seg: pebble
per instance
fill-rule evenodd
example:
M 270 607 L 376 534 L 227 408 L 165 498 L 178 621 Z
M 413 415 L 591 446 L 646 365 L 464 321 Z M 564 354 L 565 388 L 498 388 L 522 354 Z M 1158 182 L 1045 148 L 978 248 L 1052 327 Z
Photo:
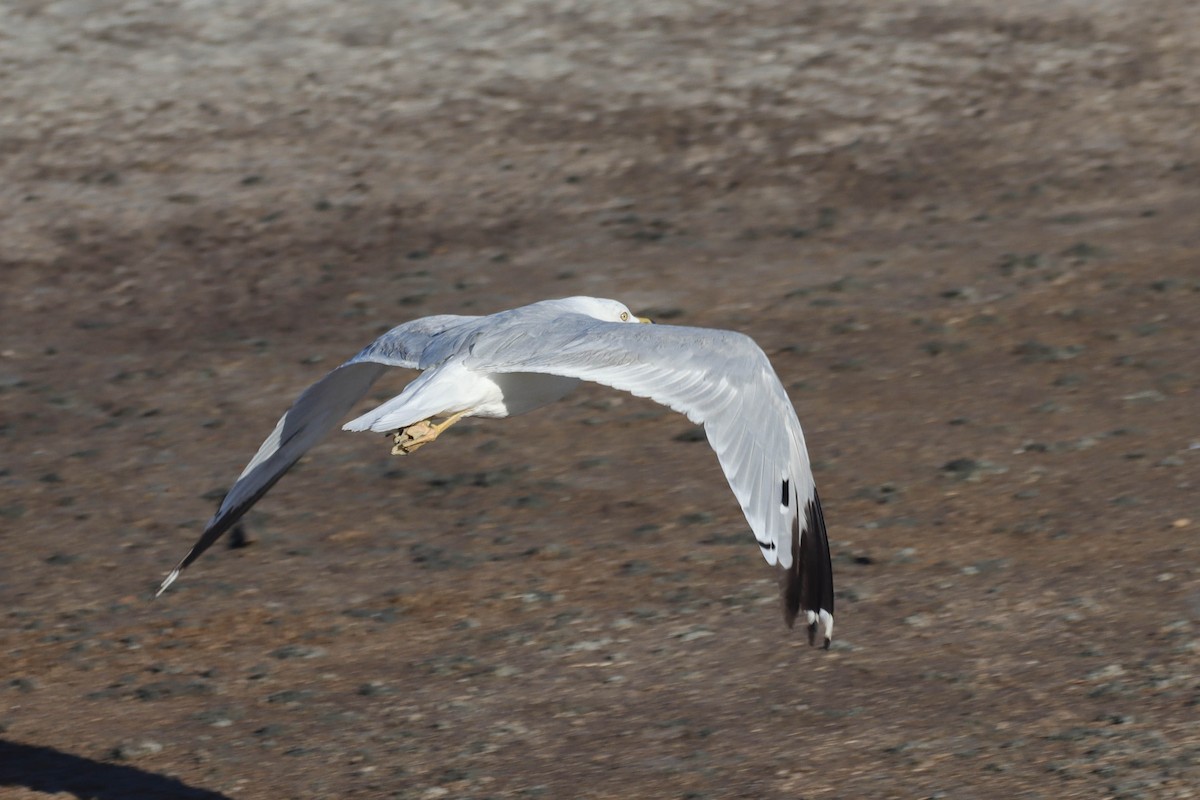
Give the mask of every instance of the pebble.
M 213 690 L 211 686 L 201 681 L 164 680 L 149 683 L 135 689 L 133 695 L 137 699 L 149 702 L 156 701 L 172 697 L 189 696 L 200 696 L 212 694 Z
M 127 761 L 161 753 L 164 748 L 162 744 L 156 741 L 147 739 L 140 741 L 120 744 L 112 750 L 111 754 L 114 759 Z
M 370 681 L 359 686 L 357 690 L 358 695 L 370 697 L 391 694 L 394 690 L 381 681 Z
M 1003 474 L 1008 471 L 1008 467 L 988 461 L 969 458 L 957 458 L 943 464 L 941 471 L 958 480 L 972 482 L 978 482 L 983 474 Z
M 286 704 L 293 703 L 299 703 L 310 698 L 314 692 L 307 690 L 284 690 L 267 695 L 267 702 L 273 704 L 282 703 Z
M 271 655 L 280 660 L 298 658 L 307 659 L 325 656 L 327 652 L 324 648 L 316 646 L 311 646 L 296 644 L 289 644 L 272 651 Z
M 1137 403 L 1155 403 L 1164 401 L 1166 398 L 1162 392 L 1154 389 L 1149 389 L 1122 396 L 1123 401 Z

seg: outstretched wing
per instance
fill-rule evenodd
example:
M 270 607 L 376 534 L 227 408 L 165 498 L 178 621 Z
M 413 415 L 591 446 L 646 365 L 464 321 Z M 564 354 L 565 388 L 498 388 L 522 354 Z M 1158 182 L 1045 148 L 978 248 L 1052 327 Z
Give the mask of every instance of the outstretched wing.
M 582 315 L 566 315 L 549 322 L 538 320 L 510 325 L 501 336 L 480 336 L 471 344 L 463 365 L 480 372 L 540 372 L 593 381 L 658 401 L 702 426 L 766 560 L 793 575 L 785 589 L 785 613 L 790 623 L 800 609 L 806 610 L 810 628 L 820 622 L 827 643 L 832 628 L 833 588 L 827 538 L 801 426 L 787 394 L 762 350 L 749 337 L 735 332 L 674 326 L 602 322 Z
M 478 318 L 449 315 L 440 315 L 415 320 L 396 327 L 381 336 L 352 359 L 338 367 L 304 391 L 282 417 L 233 485 L 196 543 L 179 564 L 164 580 L 156 594 L 161 594 L 186 568 L 239 520 L 289 469 L 360 401 L 387 367 L 419 368 L 425 366 L 439 335 Z

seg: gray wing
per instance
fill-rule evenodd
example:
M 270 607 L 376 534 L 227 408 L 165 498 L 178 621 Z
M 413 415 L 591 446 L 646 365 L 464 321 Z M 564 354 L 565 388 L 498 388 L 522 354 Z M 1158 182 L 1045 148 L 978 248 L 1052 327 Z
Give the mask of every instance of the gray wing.
M 811 634 L 820 620 L 827 643 L 832 630 L 833 590 L 827 538 L 802 430 L 791 402 L 762 349 L 750 338 L 737 332 L 674 326 L 602 322 L 582 316 L 566 315 L 548 323 L 542 320 L 508 326 L 498 335 L 481 335 L 472 343 L 463 365 L 480 372 L 544 372 L 596 382 L 655 400 L 701 424 L 767 562 L 782 566 L 790 576 L 784 590 L 789 625 L 801 607 L 807 610 Z
M 439 336 L 459 328 L 469 328 L 478 317 L 439 315 L 411 321 L 388 331 L 354 357 L 305 390 L 282 417 L 232 486 L 197 542 L 158 588 L 159 595 L 197 558 L 240 519 L 286 472 L 360 401 L 387 367 L 423 368 L 433 352 L 445 349 L 438 345 Z
M 511 326 L 504 336 L 480 336 L 464 359 L 464 366 L 480 372 L 543 372 L 596 382 L 652 399 L 683 414 L 703 427 L 768 563 L 789 566 L 791 526 L 800 511 L 791 500 L 794 492 L 806 503 L 813 498 L 814 485 L 802 431 L 794 409 L 763 351 L 748 337 L 736 332 L 675 326 L 607 323 L 584 317 L 567 316 L 547 325 Z

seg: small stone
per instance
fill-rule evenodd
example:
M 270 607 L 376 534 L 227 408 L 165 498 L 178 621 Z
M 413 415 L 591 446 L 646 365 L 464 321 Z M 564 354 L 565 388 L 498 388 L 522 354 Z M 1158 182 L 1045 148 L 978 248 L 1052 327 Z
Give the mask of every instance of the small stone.
M 539 548 L 536 554 L 539 559 L 546 560 L 552 560 L 570 558 L 573 552 L 569 546 L 558 542 L 550 542 Z
M 1121 664 L 1114 663 L 1092 671 L 1085 676 L 1089 680 L 1103 680 L 1121 676 L 1125 674 L 1125 670 Z
M 30 693 L 40 687 L 40 685 L 36 678 L 24 677 L 11 679 L 9 682 L 10 687 L 22 693 Z
M 1007 467 L 993 462 L 968 458 L 959 458 L 945 463 L 942 467 L 942 471 L 951 477 L 961 481 L 978 482 L 985 474 L 1002 474 L 1008 471 Z
M 1058 362 L 1073 359 L 1083 351 L 1083 345 L 1068 345 L 1063 347 L 1051 346 L 1037 340 L 1030 340 L 1020 344 L 1013 348 L 1012 353 L 1021 357 L 1027 363 L 1045 363 Z
M 978 462 L 972 459 L 966 458 L 958 458 L 945 463 L 942 467 L 943 471 L 964 477 L 968 477 L 974 473 L 978 468 Z
M 267 695 L 267 702 L 273 704 L 286 704 L 297 703 L 309 699 L 313 693 L 307 690 L 285 690 Z
M 622 576 L 637 576 L 647 574 L 652 571 L 652 565 L 647 562 L 639 560 L 633 560 L 622 564 L 619 571 Z
M 1131 715 L 1117 713 L 1114 713 L 1103 716 L 1101 719 L 1115 725 L 1133 724 L 1137 719 Z
M 163 680 L 148 683 L 135 689 L 132 695 L 141 701 L 152 702 L 174 697 L 195 696 L 204 696 L 212 693 L 212 686 L 202 681 Z
M 306 659 L 324 656 L 327 652 L 324 648 L 297 644 L 291 644 L 278 648 L 270 654 L 278 659 L 285 660 L 283 659 L 301 658 Z
M 124 743 L 114 748 L 111 753 L 113 758 L 119 760 L 133 760 L 162 752 L 164 748 L 161 743 L 151 740 L 142 740 L 137 742 Z
M 863 499 L 872 501 L 879 504 L 887 504 L 899 498 L 899 490 L 895 485 L 886 483 L 878 486 L 863 487 L 855 491 L 852 497 L 856 499 Z
M 372 681 L 358 686 L 357 694 L 369 697 L 391 694 L 394 690 L 381 681 Z

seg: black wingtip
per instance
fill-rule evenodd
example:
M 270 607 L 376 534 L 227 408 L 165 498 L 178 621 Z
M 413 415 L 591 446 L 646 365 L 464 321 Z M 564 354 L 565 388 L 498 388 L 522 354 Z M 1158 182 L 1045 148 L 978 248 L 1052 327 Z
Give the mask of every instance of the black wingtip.
M 230 546 L 234 548 L 247 546 L 248 542 L 239 524 L 241 518 L 261 497 L 265 495 L 298 459 L 294 459 L 254 493 L 233 507 L 224 508 L 224 497 L 217 512 L 209 522 L 198 540 L 162 583 L 156 593 L 156 597 L 160 595 L 178 578 L 181 573 L 230 529 L 234 529 L 234 536 Z
M 797 534 L 793 530 L 792 555 L 792 566 L 784 571 L 781 576 L 781 594 L 783 602 L 783 612 L 785 623 L 792 629 L 801 609 L 801 600 L 803 593 L 802 574 L 798 567 L 798 549 Z
M 791 628 L 802 610 L 806 612 L 808 624 L 808 637 L 810 645 L 816 645 L 818 630 L 822 633 L 823 649 L 829 649 L 832 637 L 834 601 L 832 568 L 827 533 L 819 498 L 814 489 L 813 499 L 806 505 L 803 527 L 798 517 L 793 527 L 792 544 L 792 566 L 784 572 L 782 586 L 783 611 L 786 624 Z

